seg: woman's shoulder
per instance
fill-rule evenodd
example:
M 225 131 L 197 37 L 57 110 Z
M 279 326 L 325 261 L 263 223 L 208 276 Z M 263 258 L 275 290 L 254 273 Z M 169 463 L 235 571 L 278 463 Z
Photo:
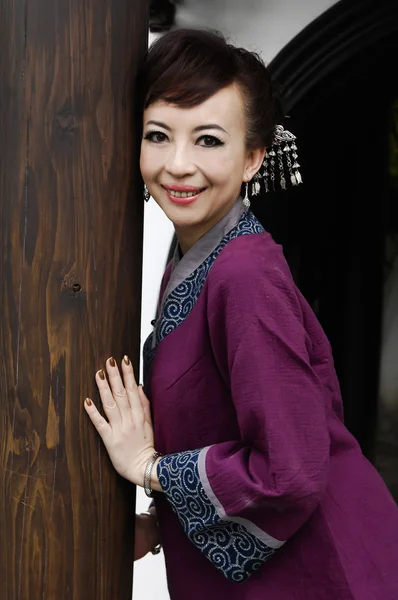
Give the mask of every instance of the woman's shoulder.
M 282 246 L 276 243 L 268 232 L 240 236 L 230 241 L 221 252 L 215 262 L 210 274 L 211 278 L 231 284 L 235 281 L 244 281 L 247 285 L 256 286 L 270 278 L 277 281 L 283 282 L 290 287 L 293 283 L 291 272 L 284 256 Z
M 281 246 L 275 242 L 268 232 L 258 234 L 241 236 L 230 241 L 219 255 L 209 274 L 208 281 L 208 300 L 210 304 L 214 303 L 224 305 L 233 303 L 245 307 L 250 314 L 262 313 L 266 307 L 267 312 L 281 315 L 284 311 L 293 312 L 300 322 L 303 318 L 304 302 L 295 284 Z

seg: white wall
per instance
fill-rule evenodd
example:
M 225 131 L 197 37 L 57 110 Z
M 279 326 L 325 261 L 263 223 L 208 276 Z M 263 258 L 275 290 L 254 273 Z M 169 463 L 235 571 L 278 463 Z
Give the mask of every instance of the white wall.
M 295 0 L 186 0 L 179 8 L 177 23 L 179 27 L 194 27 L 201 26 L 219 29 L 235 44 L 259 52 L 267 63 L 298 33 L 313 20 L 336 2 L 332 0 L 308 0 L 299 2 Z M 141 340 L 142 344 L 152 329 L 150 322 L 155 316 L 158 290 L 173 232 L 172 225 L 152 200 L 145 206 Z M 166 582 L 163 555 L 154 556 L 150 555 L 135 564 L 134 571 L 134 600 L 165 600 L 169 598 Z M 149 503 L 142 488 L 137 488 L 137 512 L 145 510 Z M 155 37 L 150 35 L 150 44 Z
M 307 25 L 331 6 L 335 4 L 337 0 L 211 0 L 186 0 L 179 10 L 178 23 L 179 27 L 191 27 L 202 26 L 218 29 L 231 39 L 233 43 L 251 50 L 259 50 L 268 64 L 286 44 Z

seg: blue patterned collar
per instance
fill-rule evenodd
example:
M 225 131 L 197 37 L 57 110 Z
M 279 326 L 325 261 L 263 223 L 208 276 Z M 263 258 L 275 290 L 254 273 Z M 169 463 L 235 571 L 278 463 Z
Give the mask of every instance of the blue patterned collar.
M 161 304 L 161 309 L 163 308 L 164 302 L 171 292 L 181 284 L 189 275 L 195 271 L 216 248 L 227 234 L 237 225 L 246 209 L 243 205 L 241 197 L 239 198 L 228 213 L 207 232 L 189 249 L 187 253 L 180 258 L 177 245 L 174 255 L 172 270 L 169 282 L 164 292 Z
M 147 379 L 150 368 L 158 346 L 163 339 L 171 333 L 189 316 L 199 297 L 209 272 L 216 259 L 222 250 L 231 240 L 244 235 L 260 234 L 264 232 L 264 228 L 251 211 L 243 208 L 241 203 L 237 202 L 229 213 L 195 244 L 197 253 L 186 254 L 181 260 L 177 260 L 175 268 L 171 276 L 171 281 L 167 286 L 162 301 L 160 313 L 155 323 L 154 330 L 149 336 L 144 345 L 144 386 Z

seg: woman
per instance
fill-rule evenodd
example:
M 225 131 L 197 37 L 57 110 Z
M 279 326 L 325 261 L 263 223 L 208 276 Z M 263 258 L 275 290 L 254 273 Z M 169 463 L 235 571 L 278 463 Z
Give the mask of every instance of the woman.
M 163 278 L 155 329 L 144 346 L 145 391 L 136 385 L 129 358 L 122 362 L 122 379 L 113 357 L 105 364 L 110 384 L 101 369 L 96 378 L 108 423 L 88 399 L 84 406 L 102 438 L 118 473 L 155 495 L 155 508 L 137 520 L 137 558 L 159 541 L 153 516 L 157 516 L 166 562 L 171 600 L 221 599 L 336 600 L 396 600 L 398 596 L 398 509 L 378 474 L 362 455 L 357 442 L 343 426 L 342 404 L 329 343 L 313 313 L 294 284 L 281 249 L 247 208 L 247 185 L 260 170 L 266 150 L 273 144 L 279 116 L 267 70 L 257 56 L 227 44 L 220 35 L 198 30 L 177 30 L 165 35 L 151 47 L 139 80 L 142 97 L 143 130 L 140 167 L 148 191 L 174 225 L 179 247 Z

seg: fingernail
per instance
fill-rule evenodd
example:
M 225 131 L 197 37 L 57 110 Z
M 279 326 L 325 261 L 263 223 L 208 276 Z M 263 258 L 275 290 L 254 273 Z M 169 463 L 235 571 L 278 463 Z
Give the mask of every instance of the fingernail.
M 91 402 L 90 398 L 86 398 L 86 399 L 85 401 L 88 406 L 91 406 L 92 404 L 92 400 Z
M 109 363 L 111 367 L 115 367 L 115 363 L 116 365 L 115 361 L 113 357 L 110 357 L 109 359 Z
M 101 380 L 105 380 L 105 375 L 102 369 L 98 371 L 98 374 Z
M 126 365 L 129 365 L 130 363 L 130 361 L 127 355 L 124 356 L 124 361 Z

